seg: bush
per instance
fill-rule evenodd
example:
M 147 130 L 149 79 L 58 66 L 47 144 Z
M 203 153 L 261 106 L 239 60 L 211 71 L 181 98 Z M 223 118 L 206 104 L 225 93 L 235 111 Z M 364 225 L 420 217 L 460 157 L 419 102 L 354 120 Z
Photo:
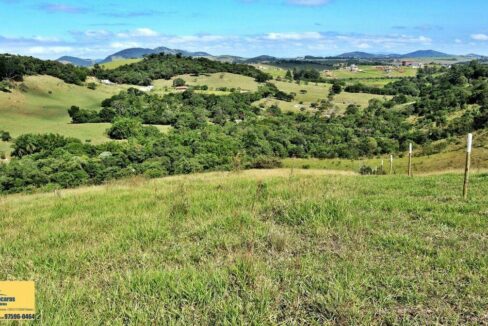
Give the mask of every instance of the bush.
M 360 167 L 360 169 L 359 173 L 362 175 L 372 175 L 376 174 L 376 170 L 369 166 L 364 165 Z
M 173 87 L 176 87 L 185 86 L 186 84 L 185 80 L 181 78 L 177 78 L 173 80 Z
M 258 156 L 258 157 L 251 161 L 251 168 L 260 169 L 266 169 L 281 168 L 283 165 L 280 159 L 275 157 L 263 156 Z
M 87 88 L 92 90 L 96 90 L 97 86 L 97 84 L 93 82 L 87 84 Z
M 12 138 L 9 132 L 7 131 L 2 131 L 4 130 L 0 131 L 0 139 L 5 142 L 8 142 L 12 140 Z
M 107 132 L 108 136 L 112 139 L 116 139 L 120 140 L 124 139 L 128 139 L 132 137 L 136 137 L 138 135 L 142 132 L 143 128 L 141 121 L 137 119 L 131 118 L 122 117 L 116 119 L 113 123 L 111 127 Z

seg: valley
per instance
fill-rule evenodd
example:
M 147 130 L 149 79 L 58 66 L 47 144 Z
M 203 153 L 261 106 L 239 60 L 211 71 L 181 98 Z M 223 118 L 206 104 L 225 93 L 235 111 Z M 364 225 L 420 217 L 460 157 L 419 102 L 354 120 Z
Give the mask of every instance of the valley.
M 388 73 L 374 65 L 345 66 L 328 73 L 311 68 L 307 61 L 285 68 L 272 62 L 249 65 L 169 54 L 153 54 L 144 58 L 117 60 L 86 68 L 23 57 L 0 56 L 0 75 L 9 75 L 0 85 L 0 131 L 5 140 L 0 142 L 0 239 L 1 264 L 0 279 L 29 279 L 36 283 L 37 324 L 199 324 L 482 324 L 486 322 L 488 260 L 486 255 L 488 203 L 488 66 L 479 60 L 452 66 L 434 64 Z M 474 134 L 469 195 L 463 200 L 463 174 L 466 162 L 466 133 Z M 407 177 L 410 143 L 412 147 L 412 177 Z

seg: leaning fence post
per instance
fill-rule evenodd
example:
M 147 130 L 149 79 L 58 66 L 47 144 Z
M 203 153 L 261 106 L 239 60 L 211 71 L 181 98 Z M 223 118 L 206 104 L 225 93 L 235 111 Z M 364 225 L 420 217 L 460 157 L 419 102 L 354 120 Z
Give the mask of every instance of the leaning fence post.
M 470 132 L 467 137 L 467 149 L 466 153 L 465 172 L 464 178 L 463 195 L 464 199 L 468 199 L 468 193 L 469 177 L 471 160 L 472 142 L 472 135 Z
M 413 146 L 411 142 L 409 145 L 409 152 L 408 169 L 408 174 L 411 178 L 413 176 L 412 169 L 412 158 Z

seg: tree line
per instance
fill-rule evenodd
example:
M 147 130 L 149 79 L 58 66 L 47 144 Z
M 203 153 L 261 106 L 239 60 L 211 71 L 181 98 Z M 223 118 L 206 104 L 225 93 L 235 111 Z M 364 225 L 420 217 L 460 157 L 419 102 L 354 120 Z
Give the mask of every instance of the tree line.
M 121 66 L 115 69 L 107 70 L 96 64 L 93 70 L 93 75 L 100 79 L 107 79 L 116 83 L 124 83 L 134 85 L 142 85 L 147 86 L 151 84 L 152 80 L 161 79 L 169 79 L 175 76 L 185 74 L 190 74 L 197 75 L 207 73 L 225 72 L 238 74 L 254 78 L 258 82 L 264 82 L 271 79 L 271 76 L 252 66 L 244 64 L 230 63 L 211 60 L 204 58 L 198 58 L 184 57 L 180 55 L 171 55 L 162 53 L 160 54 L 152 54 L 146 57 L 142 61 L 126 65 Z
M 79 67 L 69 64 L 64 64 L 56 61 L 46 60 L 42 60 L 32 57 L 14 55 L 4 54 L 0 54 L 0 81 L 4 80 L 23 81 L 24 76 L 37 75 L 48 75 L 59 78 L 67 83 L 82 85 L 85 81 L 90 72 L 87 68 Z

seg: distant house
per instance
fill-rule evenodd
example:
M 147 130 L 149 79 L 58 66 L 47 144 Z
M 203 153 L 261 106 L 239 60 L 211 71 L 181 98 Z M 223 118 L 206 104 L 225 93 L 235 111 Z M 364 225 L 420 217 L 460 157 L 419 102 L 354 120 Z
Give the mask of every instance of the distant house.
M 359 67 L 357 65 L 353 64 L 351 65 L 346 69 L 352 72 L 357 72 L 359 71 Z
M 423 68 L 424 66 L 424 64 L 422 63 L 411 61 L 402 61 L 402 66 L 406 67 L 417 68 Z

